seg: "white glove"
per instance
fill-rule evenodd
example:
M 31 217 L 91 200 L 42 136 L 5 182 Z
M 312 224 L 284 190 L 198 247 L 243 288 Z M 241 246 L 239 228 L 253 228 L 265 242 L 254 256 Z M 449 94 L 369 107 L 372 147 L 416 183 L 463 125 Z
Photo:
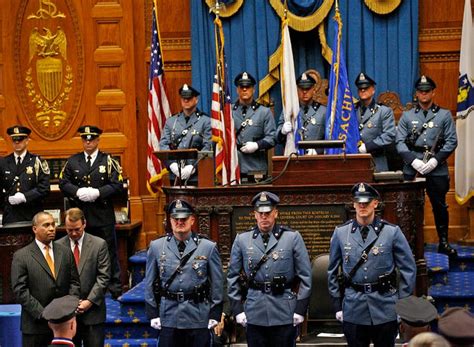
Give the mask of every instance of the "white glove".
M 218 325 L 218 322 L 217 321 L 213 319 L 209 319 L 208 325 L 208 329 L 211 329 Z
M 185 167 L 181 169 L 181 179 L 183 180 L 187 180 L 195 171 L 193 165 L 186 165 Z
M 179 176 L 179 169 L 178 164 L 177 162 L 173 162 L 170 166 L 170 168 L 171 172 L 176 176 Z
M 286 135 L 292 131 L 292 123 L 289 121 L 288 121 L 284 123 L 282 127 L 281 132 L 284 135 Z
M 246 142 L 244 146 L 242 147 L 241 148 L 241 152 L 246 153 L 254 153 L 258 148 L 258 144 L 255 142 Z
M 16 205 L 27 202 L 26 201 L 26 198 L 24 194 L 20 192 L 17 192 L 15 195 L 11 196 L 9 196 L 8 200 L 11 205 Z
M 438 163 L 437 159 L 435 158 L 430 158 L 427 163 L 425 163 L 421 169 L 418 171 L 423 175 L 425 175 L 429 173 L 435 169 L 437 167 Z
M 300 315 L 301 314 L 294 313 L 293 318 L 293 326 L 295 326 L 295 327 L 300 324 L 303 323 L 304 319 L 304 316 Z
M 92 202 L 96 200 L 100 195 L 100 191 L 96 188 L 89 187 L 88 190 L 89 201 Z
M 153 319 L 151 319 L 150 324 L 151 327 L 155 329 L 161 330 L 161 321 L 159 317 Z
M 338 311 L 335 316 L 338 321 L 342 323 L 343 321 L 343 313 L 342 311 Z
M 367 153 L 367 149 L 366 148 L 365 143 L 363 143 L 358 147 L 359 153 Z
M 236 322 L 244 327 L 247 325 L 247 321 L 245 312 L 243 312 L 235 316 L 236 319 Z
M 417 171 L 421 173 L 422 173 L 421 170 L 425 164 L 424 164 L 422 160 L 418 159 L 414 159 L 411 164 L 412 167 Z
M 307 150 L 306 155 L 317 155 L 317 153 L 316 149 L 312 148 L 311 148 Z
M 80 200 L 86 202 L 90 202 L 89 195 L 88 187 L 82 187 L 77 190 L 76 195 L 79 199 Z

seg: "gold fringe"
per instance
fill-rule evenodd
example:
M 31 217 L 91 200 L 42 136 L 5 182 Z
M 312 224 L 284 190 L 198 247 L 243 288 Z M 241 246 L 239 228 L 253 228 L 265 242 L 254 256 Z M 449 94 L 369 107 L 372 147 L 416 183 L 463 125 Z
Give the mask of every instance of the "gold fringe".
M 244 0 L 236 0 L 235 2 L 219 9 L 219 16 L 222 17 L 230 17 L 235 14 L 239 10 L 242 5 Z M 206 0 L 206 3 L 212 12 L 215 13 L 215 7 L 216 1 L 214 0 Z
M 328 44 L 327 43 L 326 37 L 325 33 L 324 22 L 323 22 L 319 24 L 318 28 L 318 32 L 320 41 L 322 48 L 322 55 L 326 60 L 330 65 L 332 62 L 332 54 L 333 54 L 332 50 Z
M 259 97 L 257 101 L 262 104 L 267 105 L 270 103 L 270 98 L 269 91 L 274 84 L 279 81 L 280 70 L 279 69 L 282 60 L 283 48 L 281 42 L 279 46 L 276 50 L 269 58 L 269 72 L 263 79 L 259 81 Z
M 401 0 L 364 0 L 364 2 L 369 9 L 375 13 L 382 15 L 388 14 L 392 12 L 401 4 Z
M 308 16 L 304 17 L 298 16 L 294 14 L 289 11 L 286 14 L 288 21 L 288 25 L 293 29 L 299 31 L 309 31 L 315 28 L 325 19 L 329 12 L 332 7 L 334 0 L 324 0 L 320 7 L 312 14 Z M 280 0 L 270 0 L 271 5 L 283 22 L 285 18 L 285 4 Z

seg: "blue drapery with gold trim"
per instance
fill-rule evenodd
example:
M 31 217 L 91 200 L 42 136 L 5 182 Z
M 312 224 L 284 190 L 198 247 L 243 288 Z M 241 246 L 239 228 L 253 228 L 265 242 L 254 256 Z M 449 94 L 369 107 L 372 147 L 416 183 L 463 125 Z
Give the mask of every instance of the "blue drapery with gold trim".
M 405 1 L 393 12 L 385 16 L 378 15 L 368 9 L 361 0 L 339 0 L 339 6 L 343 23 L 343 40 L 349 80 L 353 95 L 357 96 L 357 91 L 353 83 L 358 73 L 363 70 L 377 82 L 377 94 L 389 90 L 397 92 L 400 96 L 403 103 L 410 101 L 413 93 L 413 84 L 418 75 L 418 0 Z M 244 0 L 243 5 L 233 16 L 222 18 L 225 37 L 225 48 L 228 53 L 229 75 L 233 77 L 243 70 L 250 72 L 259 81 L 268 74 L 268 59 L 280 44 L 280 19 L 267 0 Z M 210 111 L 211 92 L 215 62 L 215 50 L 213 38 L 213 15 L 204 1 L 191 1 L 192 82 L 193 86 L 201 92 L 201 108 L 206 112 Z M 316 68 L 325 79 L 329 77 L 329 64 L 321 57 L 321 48 L 317 28 L 307 32 L 298 32 L 290 29 L 293 48 L 296 75 L 309 68 Z M 315 11 L 323 2 L 322 0 L 289 0 L 289 9 L 295 11 L 301 16 Z M 271 95 L 275 102 L 275 113 L 277 118 L 281 109 L 280 87 L 276 85 L 272 88 Z M 236 98 L 236 89 L 232 86 L 231 92 L 232 98 Z M 328 44 L 332 44 L 332 35 L 326 35 Z M 332 10 L 326 20 L 334 15 Z

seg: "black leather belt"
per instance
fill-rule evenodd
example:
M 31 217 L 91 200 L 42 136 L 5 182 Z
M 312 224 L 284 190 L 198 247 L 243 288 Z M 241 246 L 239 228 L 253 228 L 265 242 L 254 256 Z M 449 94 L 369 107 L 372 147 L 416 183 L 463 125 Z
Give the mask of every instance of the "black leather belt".
M 359 292 L 365 293 L 365 294 L 374 292 L 379 291 L 380 287 L 381 288 L 378 282 L 374 282 L 370 283 L 360 283 L 362 284 L 356 283 L 351 283 L 350 286 L 351 287 L 355 290 Z
M 272 293 L 272 281 L 261 282 L 253 281 L 250 283 L 249 284 L 249 288 L 259 290 L 264 293 Z M 287 283 L 284 285 L 285 289 L 288 289 L 292 287 L 292 283 L 290 282 L 291 283 Z
M 195 293 L 193 292 L 189 293 L 179 292 L 175 292 L 163 291 L 160 295 L 168 299 L 180 302 L 182 302 L 196 298 L 195 297 Z

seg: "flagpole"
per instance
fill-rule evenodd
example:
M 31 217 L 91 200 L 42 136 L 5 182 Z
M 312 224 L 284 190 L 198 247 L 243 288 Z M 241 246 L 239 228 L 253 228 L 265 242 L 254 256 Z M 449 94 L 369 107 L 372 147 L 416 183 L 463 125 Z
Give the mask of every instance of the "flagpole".
M 337 103 L 337 99 L 338 93 L 337 93 L 339 81 L 339 76 L 340 54 L 340 49 L 342 34 L 342 22 L 339 10 L 338 1 L 339 0 L 335 0 L 335 13 L 334 20 L 338 23 L 337 44 L 336 46 L 337 48 L 336 52 L 332 52 L 336 54 L 336 61 L 332 67 L 334 69 L 335 77 L 335 82 L 334 87 L 335 93 L 333 93 L 333 98 L 331 106 L 331 114 L 330 121 L 331 119 L 330 132 L 330 138 L 332 139 L 333 130 Z

